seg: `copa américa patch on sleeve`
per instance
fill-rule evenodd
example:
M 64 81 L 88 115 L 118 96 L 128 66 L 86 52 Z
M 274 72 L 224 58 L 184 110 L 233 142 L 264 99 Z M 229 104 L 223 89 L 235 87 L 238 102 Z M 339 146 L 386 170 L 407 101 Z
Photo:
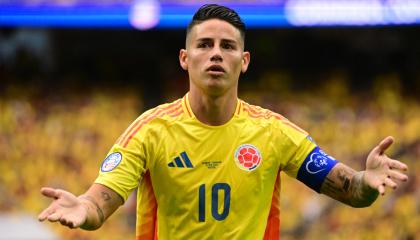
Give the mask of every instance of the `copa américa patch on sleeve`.
M 101 166 L 101 171 L 104 172 L 109 172 L 116 168 L 120 163 L 122 160 L 122 154 L 119 152 L 114 152 L 112 153 L 106 157 Z
M 327 154 L 317 146 L 307 155 L 307 156 L 300 168 L 297 175 L 297 179 L 304 183 L 306 185 L 319 193 L 322 184 L 324 180 L 330 171 L 338 162 L 337 160 Z

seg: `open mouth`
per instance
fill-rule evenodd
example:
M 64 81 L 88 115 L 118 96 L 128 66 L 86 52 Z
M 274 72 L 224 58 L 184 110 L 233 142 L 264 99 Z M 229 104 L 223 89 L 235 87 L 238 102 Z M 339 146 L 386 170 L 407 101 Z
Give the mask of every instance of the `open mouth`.
M 224 68 L 219 65 L 213 65 L 209 67 L 209 69 L 208 67 L 206 71 L 210 73 L 218 74 L 225 73 L 225 72 Z

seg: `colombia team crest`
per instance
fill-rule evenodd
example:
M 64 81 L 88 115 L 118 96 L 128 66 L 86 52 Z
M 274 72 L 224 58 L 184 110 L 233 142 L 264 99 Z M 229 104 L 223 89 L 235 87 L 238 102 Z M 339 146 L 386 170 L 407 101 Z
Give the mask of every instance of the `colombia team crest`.
M 243 170 L 248 171 L 252 171 L 256 169 L 261 164 L 262 158 L 260 151 L 254 146 L 250 144 L 243 144 L 238 147 L 235 152 L 234 159 L 238 167 Z

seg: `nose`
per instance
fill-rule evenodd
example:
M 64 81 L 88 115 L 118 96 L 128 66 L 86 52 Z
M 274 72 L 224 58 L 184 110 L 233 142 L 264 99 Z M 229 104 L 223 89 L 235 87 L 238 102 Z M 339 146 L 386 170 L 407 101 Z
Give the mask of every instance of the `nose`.
M 217 46 L 215 46 L 212 51 L 210 60 L 215 62 L 219 62 L 223 61 L 223 59 L 220 48 Z

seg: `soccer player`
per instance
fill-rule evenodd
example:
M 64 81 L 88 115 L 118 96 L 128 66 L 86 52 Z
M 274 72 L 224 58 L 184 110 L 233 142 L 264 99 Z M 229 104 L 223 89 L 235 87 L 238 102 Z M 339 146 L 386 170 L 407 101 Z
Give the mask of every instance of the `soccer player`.
M 64 190 L 43 187 L 41 193 L 54 201 L 39 216 L 40 221 L 49 220 L 69 227 L 91 230 L 99 228 L 104 222 L 127 198 L 134 189 L 138 188 L 136 239 L 279 239 L 280 226 L 279 213 L 280 171 L 284 172 L 301 181 L 314 190 L 354 207 L 366 207 L 372 204 L 379 194 L 385 194 L 385 187 L 395 189 L 401 181 L 407 181 L 405 164 L 387 157 L 384 152 L 393 142 L 393 137 L 387 137 L 372 149 L 366 161 L 366 170 L 358 172 L 329 156 L 316 144 L 306 132 L 278 114 L 238 99 L 237 93 L 240 74 L 245 73 L 250 62 L 250 53 L 244 50 L 245 26 L 236 12 L 226 7 L 212 4 L 203 6 L 197 11 L 187 29 L 185 49 L 180 50 L 179 59 L 181 67 L 189 73 L 190 90 L 185 96 L 171 103 L 161 105 L 144 113 L 130 125 L 113 146 L 100 167 L 99 175 L 93 185 L 82 195 L 78 197 Z

